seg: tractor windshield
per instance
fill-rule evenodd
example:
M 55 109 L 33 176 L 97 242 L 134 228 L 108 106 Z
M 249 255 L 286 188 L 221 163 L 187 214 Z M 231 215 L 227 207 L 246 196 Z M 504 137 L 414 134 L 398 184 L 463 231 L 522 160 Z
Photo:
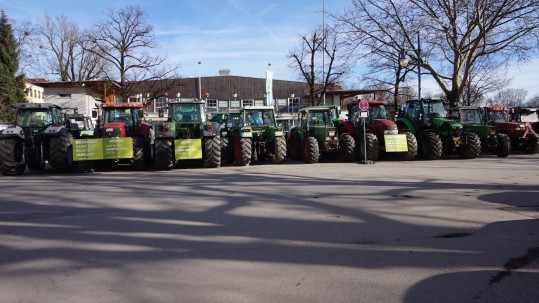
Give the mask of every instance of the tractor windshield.
M 245 116 L 246 122 L 250 125 L 275 125 L 275 121 L 274 114 L 272 110 L 258 109 L 250 109 L 245 111 Z
M 432 102 L 428 103 L 428 113 L 430 114 L 435 113 L 439 115 L 439 117 L 446 117 L 446 111 L 443 102 L 441 102 L 435 101 L 437 102 Z
M 539 117 L 536 111 L 522 110 L 523 111 L 513 113 L 512 118 L 513 121 L 522 122 L 539 122 Z
M 372 104 L 374 105 L 369 105 L 369 118 L 374 119 L 387 119 L 387 115 L 385 107 L 385 105 L 381 104 Z
M 105 123 L 118 122 L 122 122 L 127 126 L 133 126 L 134 124 L 134 120 L 136 120 L 136 116 L 133 120 L 133 114 L 137 115 L 136 114 L 131 108 L 107 108 L 103 110 L 105 111 L 104 118 Z
M 487 121 L 490 122 L 507 122 L 509 121 L 507 112 L 505 111 L 497 110 L 495 111 L 489 111 L 487 115 Z
M 205 122 L 206 116 L 203 107 L 199 104 L 170 104 L 171 108 L 169 108 L 173 115 L 173 120 L 180 123 L 185 122 Z
M 17 111 L 16 124 L 21 127 L 41 127 L 50 125 L 53 122 L 51 112 L 46 110 L 26 110 L 22 111 Z
M 463 110 L 461 114 L 461 119 L 460 121 L 464 124 L 481 124 L 481 115 L 479 111 L 477 110 Z
M 331 123 L 332 123 L 332 117 L 330 111 L 326 110 L 317 110 L 315 111 L 309 111 L 309 125 L 325 125 Z

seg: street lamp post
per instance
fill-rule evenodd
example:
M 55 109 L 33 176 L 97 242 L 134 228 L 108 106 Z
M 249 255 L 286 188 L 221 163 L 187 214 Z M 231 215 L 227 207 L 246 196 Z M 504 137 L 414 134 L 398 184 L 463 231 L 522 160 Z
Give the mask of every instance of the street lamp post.
M 201 82 L 200 67 L 202 62 L 200 61 L 198 61 L 198 87 L 199 85 L 198 98 L 199 100 L 202 99 L 201 86 Z
M 421 65 L 422 61 L 421 56 L 421 46 L 420 33 L 418 30 L 417 40 L 418 38 L 418 44 L 417 51 L 418 57 L 416 61 L 418 77 L 418 99 L 421 99 Z M 404 52 L 402 52 L 399 57 L 399 65 L 404 68 L 406 68 L 407 67 L 409 63 L 406 57 Z

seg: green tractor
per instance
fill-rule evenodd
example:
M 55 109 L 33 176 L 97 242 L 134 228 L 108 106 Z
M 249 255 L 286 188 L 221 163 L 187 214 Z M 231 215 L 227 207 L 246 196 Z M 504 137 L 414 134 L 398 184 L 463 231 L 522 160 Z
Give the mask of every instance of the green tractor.
M 480 139 L 476 133 L 470 130 L 463 128 L 463 125 L 445 117 L 446 113 L 444 102 L 440 99 L 408 100 L 396 121 L 399 131 L 408 130 L 415 135 L 418 142 L 418 155 L 423 158 L 429 160 L 435 160 L 452 153 L 457 152 L 460 158 L 467 159 L 472 159 L 477 157 L 481 150 L 481 143 Z
M 159 170 L 171 170 L 177 163 L 196 162 L 202 162 L 204 167 L 209 168 L 216 168 L 220 166 L 221 162 L 221 149 L 220 144 L 219 129 L 214 128 L 215 123 L 211 122 L 207 119 L 205 102 L 201 101 L 168 101 L 168 114 L 167 121 L 157 123 L 155 128 L 154 151 L 154 159 L 155 167 Z
M 339 112 L 337 106 L 316 106 L 301 109 L 298 113 L 299 120 L 299 124 L 292 129 L 289 137 L 290 157 L 294 160 L 298 160 L 302 159 L 308 164 L 317 163 L 323 154 L 339 153 L 341 161 L 349 162 L 353 161 L 355 157 L 355 139 L 348 133 L 339 134 L 337 126 L 340 124 Z
M 0 169 L 2 174 L 7 175 L 19 175 L 23 173 L 26 167 L 34 171 L 43 170 L 47 161 L 55 172 L 63 173 L 73 171 L 73 165 L 72 148 L 73 140 L 73 136 L 70 129 L 65 126 L 65 122 L 61 115 L 61 107 L 53 104 L 45 103 L 17 103 L 13 105 L 16 111 L 16 122 L 2 131 L 0 135 Z
M 449 114 L 450 117 L 463 125 L 464 129 L 475 132 L 479 136 L 481 143 L 481 153 L 494 154 L 500 157 L 506 157 L 510 154 L 511 148 L 511 139 L 505 134 L 500 132 L 500 131 L 496 126 L 487 124 L 485 120 L 485 114 L 483 108 L 479 107 L 468 106 L 452 109 L 450 109 Z
M 273 164 L 278 164 L 283 162 L 287 152 L 285 136 L 283 128 L 277 125 L 273 107 L 267 106 L 247 106 L 239 110 L 239 123 L 228 131 L 228 154 L 236 165 L 241 166 L 245 166 L 255 162 L 268 161 Z

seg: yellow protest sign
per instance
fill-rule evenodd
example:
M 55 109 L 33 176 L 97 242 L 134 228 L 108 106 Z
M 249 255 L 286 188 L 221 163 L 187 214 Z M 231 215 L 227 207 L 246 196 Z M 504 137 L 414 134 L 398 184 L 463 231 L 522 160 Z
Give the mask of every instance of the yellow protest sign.
M 404 134 L 396 134 L 392 135 L 386 134 L 384 137 L 386 152 L 407 152 L 408 150 L 406 135 Z
M 202 159 L 202 139 L 178 139 L 174 140 L 175 152 L 175 160 Z
M 76 161 L 94 160 L 117 159 L 126 159 L 133 158 L 133 147 L 132 138 L 87 138 L 85 139 L 75 139 L 73 142 L 73 160 Z

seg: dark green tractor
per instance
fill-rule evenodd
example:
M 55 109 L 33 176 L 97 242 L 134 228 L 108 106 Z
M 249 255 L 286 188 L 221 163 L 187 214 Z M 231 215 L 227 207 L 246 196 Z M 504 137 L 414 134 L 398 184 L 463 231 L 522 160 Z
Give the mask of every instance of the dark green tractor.
M 291 130 L 289 139 L 290 155 L 293 160 L 299 160 L 303 159 L 307 164 L 317 163 L 323 154 L 338 153 L 342 161 L 349 162 L 353 161 L 355 157 L 355 140 L 350 134 L 346 133 L 339 134 L 338 127 L 340 123 L 339 112 L 337 106 L 317 106 L 304 108 L 298 112 L 299 124 Z
M 168 114 L 167 121 L 163 122 L 158 122 L 155 127 L 154 152 L 154 161 L 155 165 L 158 170 L 169 170 L 173 168 L 175 164 L 189 162 L 202 162 L 204 167 L 211 168 L 219 167 L 221 163 L 221 152 L 219 132 L 207 118 L 205 108 L 205 103 L 201 101 L 182 102 L 178 101 L 168 101 Z
M 240 115 L 239 111 L 232 111 L 221 115 L 219 119 L 220 125 L 219 129 L 221 141 L 221 157 L 222 161 L 226 161 L 229 163 L 234 163 L 234 158 L 232 148 L 229 144 L 229 140 L 232 136 L 233 130 L 238 129 L 240 124 Z
M 451 109 L 449 116 L 456 121 L 461 123 L 466 130 L 471 130 L 479 136 L 481 143 L 481 153 L 495 154 L 499 157 L 506 157 L 510 154 L 511 148 L 511 139 L 505 134 L 500 132 L 497 127 L 486 123 L 484 110 L 480 107 L 466 106 L 468 107 L 463 107 Z
M 418 155 L 423 158 L 429 160 L 435 160 L 455 152 L 463 159 L 472 159 L 477 157 L 481 150 L 481 143 L 480 139 L 476 133 L 468 129 L 464 129 L 462 124 L 450 119 L 446 118 L 447 114 L 443 100 L 439 99 L 408 100 L 397 121 L 398 131 L 409 130 L 415 135 L 418 143 Z
M 237 121 L 237 126 L 232 125 L 228 132 L 228 154 L 236 165 L 241 166 L 245 166 L 255 162 L 268 161 L 273 164 L 278 164 L 283 162 L 287 152 L 285 136 L 283 128 L 277 125 L 273 107 L 263 106 L 247 106 L 239 110 L 239 117 Z

